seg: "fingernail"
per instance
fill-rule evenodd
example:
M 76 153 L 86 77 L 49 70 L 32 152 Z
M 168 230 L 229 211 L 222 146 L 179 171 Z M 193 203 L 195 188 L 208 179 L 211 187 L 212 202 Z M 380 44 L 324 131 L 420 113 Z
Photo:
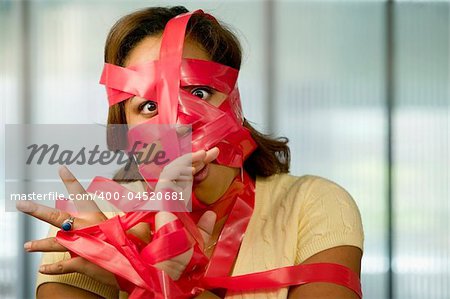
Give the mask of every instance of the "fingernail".
M 41 272 L 45 272 L 45 266 L 40 266 L 39 271 Z
M 34 206 L 30 201 L 26 200 L 21 200 L 16 203 L 16 208 L 21 211 L 24 212 L 32 212 L 34 208 Z
M 25 243 L 24 244 L 24 248 L 27 252 L 28 251 L 31 249 L 31 242 L 27 242 Z

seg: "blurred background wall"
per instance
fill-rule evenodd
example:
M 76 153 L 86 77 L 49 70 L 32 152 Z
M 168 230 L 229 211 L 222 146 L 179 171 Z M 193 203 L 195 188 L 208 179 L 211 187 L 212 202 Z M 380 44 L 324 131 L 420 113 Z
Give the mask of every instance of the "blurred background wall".
M 315 174 L 334 180 L 350 192 L 360 208 L 366 236 L 362 279 L 365 299 L 392 298 L 450 298 L 449 249 L 449 113 L 450 86 L 449 82 L 450 6 L 448 1 L 286 1 L 201 1 L 11 0 L 0 0 L 0 95 L 2 123 L 29 123 L 66 124 L 105 123 L 107 108 L 105 92 L 98 82 L 103 62 L 103 47 L 108 30 L 119 17 L 140 8 L 159 5 L 185 5 L 190 9 L 203 8 L 230 25 L 238 34 L 244 46 L 244 60 L 239 83 L 246 117 L 264 131 L 289 137 L 293 156 L 292 173 L 296 175 Z M 33 298 L 35 274 L 39 258 L 39 254 L 25 255 L 22 248 L 24 241 L 45 236 L 48 228 L 45 224 L 15 213 L 5 213 L 2 207 L 0 214 L 0 298 Z M 2 126 L 1 155 L 4 156 L 4 126 Z M 2 181 L 4 177 L 4 157 L 0 164 Z

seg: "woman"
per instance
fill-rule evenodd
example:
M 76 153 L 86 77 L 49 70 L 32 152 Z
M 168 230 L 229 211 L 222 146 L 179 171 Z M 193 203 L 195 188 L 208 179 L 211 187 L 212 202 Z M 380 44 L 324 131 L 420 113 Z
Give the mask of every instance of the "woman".
M 363 235 L 361 221 L 357 207 L 349 194 L 338 185 L 323 178 L 312 176 L 296 177 L 289 175 L 289 151 L 286 140 L 269 138 L 253 129 L 245 119 L 240 120 L 237 89 L 229 90 L 215 86 L 191 84 L 186 79 L 179 94 L 184 94 L 186 104 L 193 100 L 185 93 L 201 98 L 200 108 L 211 114 L 226 112 L 240 125 L 238 143 L 242 151 L 229 155 L 235 149 L 228 146 L 233 142 L 224 143 L 217 140 L 207 143 L 214 145 L 194 153 L 192 162 L 194 178 L 193 195 L 201 212 L 196 219 L 204 241 L 206 257 L 212 256 L 228 214 L 215 204 L 231 196 L 229 191 L 244 181 L 247 187 L 254 184 L 253 193 L 254 207 L 245 230 L 245 235 L 234 259 L 230 274 L 235 275 L 250 273 L 294 265 L 306 265 L 316 263 L 332 263 L 345 266 L 359 276 L 363 244 Z M 39 268 L 37 298 L 116 298 L 121 284 L 113 274 L 81 258 L 70 259 L 67 253 L 52 253 L 68 250 L 53 238 L 56 233 L 54 228 L 50 238 L 25 243 L 26 251 L 52 251 L 43 255 L 43 264 L 50 264 Z M 175 17 L 188 11 L 183 7 L 145 9 L 124 17 L 115 24 L 108 37 L 105 49 L 105 63 L 130 68 L 162 59 L 162 35 L 168 22 Z M 211 61 L 239 71 L 241 63 L 241 51 L 239 43 L 233 34 L 209 15 L 199 13 L 192 16 L 187 24 L 187 32 L 182 53 L 184 61 L 194 60 Z M 225 298 L 359 298 L 351 289 L 332 283 L 316 282 L 295 286 L 247 292 L 229 291 Z M 162 116 L 164 102 L 156 102 L 137 95 L 115 101 L 110 93 L 109 123 L 135 125 L 148 122 Z M 164 271 L 175 281 L 183 275 L 194 253 L 191 249 L 168 260 L 158 262 L 155 266 Z M 23 211 L 59 227 L 71 215 L 32 205 L 18 207 Z M 73 224 L 79 228 L 101 222 L 113 216 L 97 212 L 78 216 Z M 73 176 L 64 167 L 59 174 L 71 193 L 85 192 Z M 161 212 L 156 217 L 156 231 L 177 218 L 173 213 Z M 118 181 L 134 180 L 136 171 L 121 172 L 115 176 Z M 137 235 L 145 241 L 149 240 L 149 230 L 145 225 L 134 229 Z M 198 298 L 219 298 L 225 294 L 215 290 L 205 291 Z M 143 189 L 139 182 L 126 185 L 130 188 Z

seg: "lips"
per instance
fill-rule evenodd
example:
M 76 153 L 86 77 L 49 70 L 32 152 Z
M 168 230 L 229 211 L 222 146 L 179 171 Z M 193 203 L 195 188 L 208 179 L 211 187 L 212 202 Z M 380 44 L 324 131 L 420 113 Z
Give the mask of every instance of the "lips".
M 206 164 L 198 173 L 194 175 L 194 183 L 199 183 L 204 180 L 207 176 L 209 172 L 209 164 Z

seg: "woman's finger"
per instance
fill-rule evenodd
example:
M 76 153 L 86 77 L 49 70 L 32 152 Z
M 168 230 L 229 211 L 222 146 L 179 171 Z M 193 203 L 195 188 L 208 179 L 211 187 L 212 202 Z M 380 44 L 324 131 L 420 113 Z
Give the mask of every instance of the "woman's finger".
M 206 164 L 202 162 L 198 162 L 193 164 L 193 173 L 192 171 L 193 175 L 194 175 L 202 170 L 206 165 Z
M 160 176 L 160 180 L 175 180 L 186 179 L 186 178 L 191 181 L 192 181 L 192 177 L 193 167 L 191 166 L 173 165 L 169 165 L 164 168 L 164 169 Z
M 189 166 L 193 164 L 194 162 L 203 160 L 206 155 L 206 152 L 203 150 L 192 153 L 188 153 L 176 158 L 167 165 L 180 165 Z
M 205 159 L 206 155 L 206 151 L 204 150 L 200 150 L 195 152 L 194 153 L 193 151 L 191 160 L 192 164 L 196 164 L 194 163 L 202 161 Z
M 72 258 L 74 259 L 64 260 L 56 263 L 44 265 L 40 265 L 39 272 L 43 274 L 55 275 L 58 274 L 65 274 L 70 273 L 77 272 L 81 271 L 82 266 L 80 263 L 80 259 L 78 258 Z
M 193 173 L 194 175 L 199 172 L 208 164 L 215 160 L 218 157 L 220 150 L 216 147 L 213 148 L 205 152 L 205 154 L 202 159 L 203 160 L 197 161 L 193 161 L 192 167 L 193 166 L 194 167 L 194 171 Z
M 178 168 L 185 170 L 185 166 L 190 166 L 194 167 L 193 173 L 195 174 L 205 167 L 206 164 L 211 162 L 215 160 L 219 154 L 219 148 L 215 147 L 207 151 L 203 150 L 196 151 L 191 154 L 186 154 L 179 157 L 172 161 L 166 168 L 170 168 L 174 169 Z
M 45 239 L 29 241 L 24 244 L 24 249 L 28 252 L 64 252 L 68 250 L 65 247 L 58 243 L 55 237 L 51 237 L 49 238 L 45 238 Z
M 172 279 L 173 280 L 178 280 L 181 276 L 187 265 L 191 259 L 194 251 L 192 247 L 190 249 L 179 255 L 172 258 L 168 260 L 162 261 L 155 264 L 153 265 L 157 268 L 166 272 Z
M 165 271 L 173 280 L 178 280 L 181 276 L 186 267 L 191 259 L 194 251 L 192 247 L 190 249 L 181 254 L 174 257 L 169 260 L 163 261 L 155 264 L 154 266 L 160 269 Z M 209 241 L 214 228 L 216 218 L 216 214 L 212 211 L 208 211 L 203 214 L 198 223 L 199 229 L 206 244 Z M 156 229 L 158 229 L 169 222 L 173 221 L 178 218 L 174 214 L 167 212 L 159 212 L 156 216 L 155 223 L 156 221 Z
M 52 264 L 42 265 L 39 269 L 39 273 L 50 275 L 54 275 L 72 273 L 76 272 L 84 274 L 104 284 L 118 288 L 117 280 L 113 274 L 102 268 L 88 261 L 81 257 L 71 258 L 72 259 L 65 260 Z
M 144 222 L 142 222 L 137 224 L 128 230 L 127 233 L 128 233 L 132 234 L 146 243 L 148 243 L 150 242 L 151 230 L 149 224 Z
M 87 213 L 85 212 L 93 213 L 93 212 L 97 213 L 101 213 L 101 211 L 96 204 L 93 199 L 91 195 L 87 193 L 83 187 L 75 177 L 69 170 L 66 166 L 61 166 L 59 169 L 59 175 L 63 182 L 67 190 L 73 197 L 73 201 L 79 213 Z
M 191 258 L 193 253 L 193 249 L 191 247 L 190 249 L 181 254 L 174 257 L 168 260 L 162 261 L 155 264 L 154 266 L 164 271 L 174 280 L 178 280 L 184 270 L 189 262 Z M 169 212 L 162 211 L 155 214 L 155 230 L 157 231 L 166 224 L 170 222 L 174 221 L 178 218 L 175 215 Z
M 60 210 L 37 204 L 32 201 L 19 201 L 16 205 L 17 209 L 23 212 L 36 218 L 44 221 L 48 223 L 57 227 L 61 227 L 64 221 L 68 219 L 71 215 L 66 212 Z M 80 220 L 76 219 L 73 224 L 74 230 L 78 225 Z
M 206 155 L 204 159 L 204 163 L 209 163 L 215 160 L 218 156 L 220 152 L 219 148 L 215 147 L 206 152 Z
M 205 245 L 205 247 L 208 243 L 212 235 L 216 221 L 217 216 L 215 212 L 211 211 L 206 211 L 200 218 L 197 224 L 197 226 L 199 229 L 202 235 Z
M 176 220 L 177 218 L 174 214 L 169 212 L 163 211 L 159 212 L 155 215 L 155 232 L 157 231 L 163 226 L 168 223 Z

